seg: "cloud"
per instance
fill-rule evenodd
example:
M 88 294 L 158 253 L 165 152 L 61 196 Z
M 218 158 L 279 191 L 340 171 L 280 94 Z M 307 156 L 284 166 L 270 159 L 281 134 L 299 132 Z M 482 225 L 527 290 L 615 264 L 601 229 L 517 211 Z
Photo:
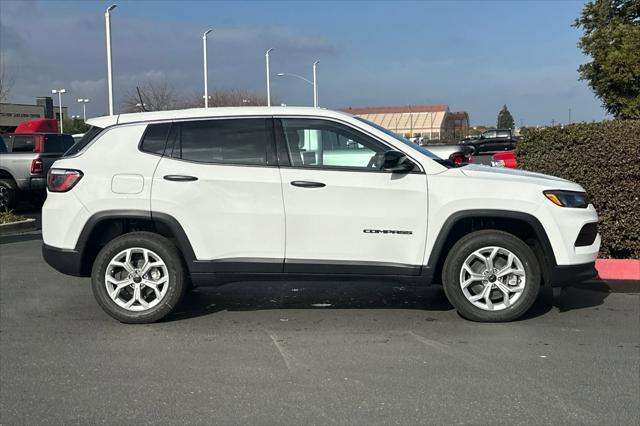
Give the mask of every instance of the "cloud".
M 0 20 L 0 36 L 3 59 L 15 73 L 15 84 L 10 98 L 18 102 L 33 102 L 35 97 L 49 94 L 52 88 L 63 87 L 71 91 L 64 103 L 79 109 L 78 105 L 73 106 L 77 98 L 91 98 L 87 113 L 91 116 L 104 114 L 107 108 L 106 61 L 103 14 L 101 8 L 91 11 L 54 8 L 39 2 L 18 3 L 4 2 Z M 166 79 L 180 93 L 187 95 L 200 92 L 202 88 L 202 30 L 184 22 L 176 22 L 114 14 L 112 18 L 112 36 L 115 104 L 130 89 L 149 80 Z M 209 37 L 208 47 L 210 88 L 239 88 L 262 93 L 264 89 L 264 53 L 267 48 L 275 48 L 272 65 L 274 70 L 294 68 L 301 63 L 310 63 L 316 58 L 339 57 L 342 51 L 329 40 L 317 36 L 298 33 L 286 28 L 270 26 L 253 27 L 238 26 L 234 27 L 216 27 Z M 280 90 L 297 92 L 296 87 L 284 86 Z

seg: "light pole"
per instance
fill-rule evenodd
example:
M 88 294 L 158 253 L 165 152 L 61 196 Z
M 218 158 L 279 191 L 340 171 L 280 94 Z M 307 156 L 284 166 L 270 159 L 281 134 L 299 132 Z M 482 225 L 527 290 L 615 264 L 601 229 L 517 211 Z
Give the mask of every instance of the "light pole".
M 83 109 L 83 121 L 87 122 L 86 121 L 86 105 L 89 101 L 89 99 L 85 99 L 79 98 L 81 99 L 77 99 L 78 104 L 79 103 L 82 103 Z
M 59 100 L 59 113 L 60 131 L 61 135 L 63 132 L 63 119 L 62 98 L 62 94 L 66 93 L 66 89 L 52 89 L 52 94 L 58 94 Z
M 266 77 L 267 99 L 267 106 L 271 106 L 270 87 L 270 70 L 269 66 L 270 52 L 273 51 L 273 48 L 269 48 L 266 52 L 265 54 L 266 68 Z
M 276 75 L 281 77 L 284 76 L 294 77 L 299 79 L 313 86 L 314 96 L 314 107 L 317 107 L 317 92 L 316 88 L 315 81 L 308 80 L 308 79 L 299 75 L 291 73 L 279 73 Z
M 106 38 L 107 60 L 108 93 L 109 101 L 109 114 L 114 116 L 113 99 L 113 89 L 112 66 L 111 37 L 111 30 L 110 17 L 111 11 L 118 6 L 115 4 L 110 5 L 105 12 L 105 24 Z
M 208 29 L 208 30 L 204 32 L 202 37 L 203 43 L 203 62 L 204 84 L 204 92 L 205 108 L 208 108 L 208 99 L 209 101 L 208 92 L 208 88 L 207 55 L 207 35 L 212 32 L 212 29 Z
M 317 65 L 319 62 L 319 60 L 316 60 L 313 64 L 312 68 L 313 72 L 313 82 L 314 102 L 314 107 L 318 108 L 318 100 L 317 79 Z

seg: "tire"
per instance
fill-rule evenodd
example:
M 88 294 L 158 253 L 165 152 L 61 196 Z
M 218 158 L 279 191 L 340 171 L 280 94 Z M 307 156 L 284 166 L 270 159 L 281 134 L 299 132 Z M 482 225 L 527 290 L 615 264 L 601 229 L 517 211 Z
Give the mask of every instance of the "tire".
M 4 179 L 0 179 L 0 212 L 9 211 L 14 210 L 16 206 L 17 196 L 17 189 L 15 183 L 11 180 Z
M 92 289 L 97 302 L 107 314 L 121 322 L 131 324 L 140 324 L 156 322 L 170 314 L 183 298 L 187 286 L 185 274 L 180 254 L 174 244 L 162 236 L 147 232 L 134 232 L 112 239 L 98 254 L 92 267 Z M 145 275 L 143 268 L 145 252 L 152 266 Z M 107 273 L 110 278 L 107 283 Z M 125 263 L 129 269 L 125 268 Z
M 450 250 L 443 267 L 443 285 L 446 296 L 461 316 L 472 321 L 487 322 L 505 322 L 517 319 L 530 309 L 537 297 L 540 288 L 541 276 L 539 262 L 530 247 L 513 235 L 497 230 L 482 230 L 467 235 L 459 240 Z M 494 268 L 489 272 L 485 272 L 492 263 Z

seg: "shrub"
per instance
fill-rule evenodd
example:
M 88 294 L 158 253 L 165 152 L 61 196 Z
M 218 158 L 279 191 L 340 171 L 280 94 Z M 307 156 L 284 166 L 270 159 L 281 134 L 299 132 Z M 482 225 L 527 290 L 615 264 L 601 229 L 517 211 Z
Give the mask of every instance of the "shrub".
M 563 127 L 553 127 L 542 129 L 526 129 L 516 151 L 519 167 L 528 170 L 553 175 L 574 181 L 582 185 L 588 193 L 600 217 L 599 227 L 602 238 L 601 257 L 625 258 L 640 258 L 640 120 L 615 120 L 597 123 L 583 124 L 575 124 Z
M 25 219 L 25 218 L 16 215 L 12 212 L 10 211 L 2 211 L 4 212 L 0 212 L 0 224 L 6 224 L 21 221 Z

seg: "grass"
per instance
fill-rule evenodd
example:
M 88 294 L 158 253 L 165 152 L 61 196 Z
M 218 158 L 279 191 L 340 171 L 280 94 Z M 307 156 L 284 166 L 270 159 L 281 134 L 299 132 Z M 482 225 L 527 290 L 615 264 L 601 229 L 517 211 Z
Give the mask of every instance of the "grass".
M 26 219 L 24 217 L 15 215 L 13 212 L 9 211 L 3 211 L 5 212 L 0 212 L 0 224 L 7 224 L 24 220 Z

